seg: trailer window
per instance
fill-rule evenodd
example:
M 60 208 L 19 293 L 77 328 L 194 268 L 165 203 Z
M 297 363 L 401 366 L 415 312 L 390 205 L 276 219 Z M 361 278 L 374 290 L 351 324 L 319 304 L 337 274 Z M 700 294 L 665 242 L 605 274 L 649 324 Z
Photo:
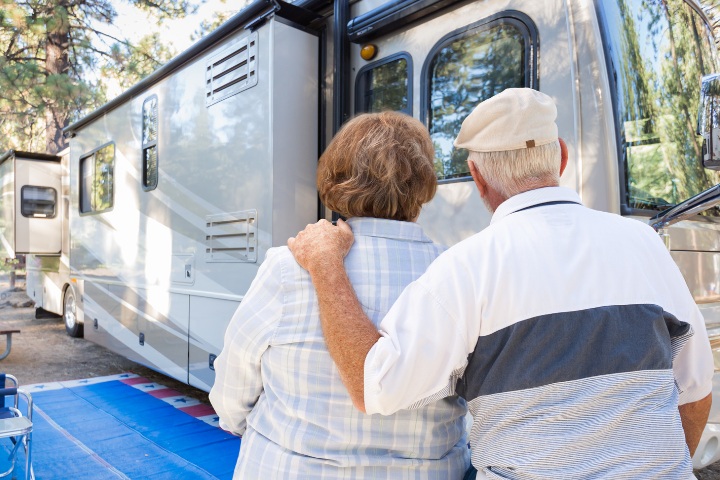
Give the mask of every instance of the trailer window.
M 158 97 L 154 95 L 144 101 L 142 109 L 143 116 L 142 133 L 142 185 L 145 190 L 151 190 L 157 187 L 158 181 Z
M 359 72 L 356 83 L 356 111 L 359 113 L 363 112 L 398 111 L 412 115 L 411 89 L 410 85 L 411 59 L 408 54 L 399 54 L 381 60 L 365 67 Z
M 21 213 L 24 217 L 37 218 L 53 218 L 56 214 L 57 192 L 54 188 L 48 187 L 24 185 L 21 189 Z
M 701 160 L 702 138 L 696 135 L 696 120 L 698 115 L 700 80 L 702 76 L 717 70 L 717 63 L 711 40 L 711 32 L 698 12 L 683 0 L 666 0 L 662 2 L 648 2 L 644 0 L 618 0 L 596 2 L 601 23 L 611 84 L 614 88 L 614 102 L 622 183 L 623 203 L 626 210 L 661 210 L 678 203 L 720 182 L 720 173 L 704 169 Z M 717 208 L 707 214 L 718 216 Z
M 441 41 L 435 49 L 427 70 L 428 86 L 428 126 L 436 151 L 435 169 L 439 180 L 468 177 L 467 150 L 454 150 L 453 143 L 463 121 L 478 103 L 495 95 L 508 88 L 519 87 L 537 87 L 531 66 L 535 64 L 534 32 L 528 26 L 532 22 L 523 22 L 515 18 L 499 16 L 489 21 L 484 21 Z
M 114 165 L 115 149 L 114 144 L 109 144 L 80 159 L 80 213 L 98 213 L 112 208 L 114 201 L 113 191 L 114 187 Z

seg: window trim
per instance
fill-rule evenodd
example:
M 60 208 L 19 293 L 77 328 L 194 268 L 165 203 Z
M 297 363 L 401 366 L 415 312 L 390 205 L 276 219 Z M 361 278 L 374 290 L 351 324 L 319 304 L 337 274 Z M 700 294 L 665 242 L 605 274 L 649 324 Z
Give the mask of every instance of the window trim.
M 110 141 L 80 156 L 78 163 L 78 178 L 79 182 L 78 195 L 78 211 L 80 216 L 95 215 L 115 210 L 114 209 L 116 192 L 115 183 L 115 162 L 117 155 L 117 148 L 114 141 Z M 82 171 L 80 167 L 83 160 L 94 155 L 95 153 L 111 145 L 113 146 L 113 178 L 112 201 L 112 206 L 103 210 L 91 210 L 83 213 L 81 209 L 83 199 L 82 178 Z
M 157 94 L 152 94 L 143 101 L 141 112 L 141 142 L 142 142 L 142 135 L 144 128 L 145 115 L 144 114 L 145 104 L 153 99 L 156 99 L 156 119 L 157 123 L 156 128 L 156 136 L 155 140 L 146 143 L 141 143 L 141 185 L 143 191 L 148 192 L 157 188 L 159 181 L 159 161 L 160 159 L 158 143 L 159 131 L 159 99 Z M 146 169 L 145 152 L 154 146 L 156 149 L 156 153 L 157 173 L 155 185 L 145 185 Z
M 413 116 L 413 71 L 413 67 L 412 56 L 407 51 L 401 51 L 365 65 L 358 72 L 355 78 L 355 100 L 354 110 L 355 114 L 368 113 L 363 109 L 358 109 L 359 105 L 363 104 L 363 98 L 361 86 L 366 82 L 361 81 L 363 75 L 373 69 L 400 59 L 405 59 L 407 64 L 408 84 L 407 99 L 408 97 L 408 108 L 398 111 Z
M 507 10 L 492 15 L 457 29 L 443 36 L 431 49 L 426 56 L 421 73 L 420 121 L 429 129 L 431 86 L 431 66 L 438 52 L 454 41 L 491 28 L 498 25 L 508 24 L 517 27 L 523 36 L 525 47 L 526 68 L 525 73 L 525 87 L 539 90 L 539 59 L 540 41 L 537 27 L 533 20 L 525 13 L 515 10 Z M 452 183 L 473 181 L 469 174 L 465 176 L 438 180 L 439 185 Z
M 612 107 L 613 128 L 615 133 L 614 139 L 618 171 L 620 215 L 625 216 L 633 215 L 638 216 L 651 217 L 671 207 L 667 206 L 663 208 L 651 209 L 630 207 L 628 203 L 627 172 L 627 165 L 626 154 L 621 147 L 622 133 L 619 120 L 618 82 L 616 77 L 612 74 L 610 50 L 606 29 L 607 22 L 599 0 L 595 0 L 594 4 L 595 12 L 600 33 L 605 66 L 605 74 L 607 79 Z M 706 15 L 691 2 L 683 0 L 684 4 L 690 7 L 701 19 L 712 33 L 712 28 L 707 19 Z M 697 221 L 701 219 L 715 223 L 720 222 L 720 217 L 702 217 L 698 215 L 693 218 Z M 702 162 L 702 157 L 698 161 Z
M 21 187 L 20 202 L 20 207 L 21 215 L 26 218 L 35 219 L 54 219 L 57 215 L 58 207 L 57 209 L 58 199 L 57 190 L 52 187 L 40 185 L 24 185 Z M 23 212 L 23 204 L 25 203 L 23 200 L 23 194 L 26 188 L 39 188 L 52 190 L 54 194 L 54 206 L 52 215 L 43 216 L 27 215 Z

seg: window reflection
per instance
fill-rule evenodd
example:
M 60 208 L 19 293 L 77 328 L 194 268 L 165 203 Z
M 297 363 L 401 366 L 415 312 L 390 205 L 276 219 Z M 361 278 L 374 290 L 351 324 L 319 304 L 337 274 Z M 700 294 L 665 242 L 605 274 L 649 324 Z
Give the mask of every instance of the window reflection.
M 144 186 L 156 186 L 158 178 L 157 150 L 157 146 L 155 145 L 144 150 L 144 163 L 143 182 Z
M 357 109 L 362 112 L 401 111 L 410 114 L 409 95 L 409 81 L 408 62 L 406 58 L 398 58 L 398 59 L 379 65 L 363 72 L 358 79 L 358 88 L 360 92 L 359 103 Z
M 114 145 L 110 144 L 100 149 L 96 152 L 80 160 L 80 213 L 99 212 L 112 208 L 114 199 L 113 195 L 114 183 Z
M 436 153 L 436 172 L 439 179 L 468 176 L 467 150 L 455 150 L 452 145 L 463 121 L 478 103 L 495 95 L 508 88 L 525 87 L 527 63 L 525 56 L 526 36 L 514 25 L 495 22 L 470 31 L 458 39 L 453 40 L 437 52 L 431 63 L 429 126 Z
M 157 139 L 157 97 L 153 96 L 145 101 L 143 104 L 143 124 L 142 141 L 144 145 Z
M 682 0 L 619 0 L 597 3 L 604 21 L 605 38 L 608 42 L 610 76 L 616 82 L 621 151 L 623 157 L 626 183 L 626 203 L 631 208 L 659 210 L 680 202 L 720 182 L 720 174 L 703 168 L 701 160 L 702 139 L 697 135 L 696 127 L 699 105 L 700 80 L 702 76 L 716 70 L 716 62 L 710 42 L 710 32 L 698 14 Z
M 114 145 L 111 144 L 99 150 L 96 154 L 94 186 L 95 188 L 93 197 L 94 203 L 93 210 L 98 211 L 102 211 L 111 208 L 113 204 L 114 168 Z
M 143 186 L 147 191 L 157 187 L 158 181 L 158 97 L 154 95 L 144 100 L 142 108 L 143 117 L 142 124 L 142 158 L 143 162 L 142 169 L 143 175 L 142 182 Z

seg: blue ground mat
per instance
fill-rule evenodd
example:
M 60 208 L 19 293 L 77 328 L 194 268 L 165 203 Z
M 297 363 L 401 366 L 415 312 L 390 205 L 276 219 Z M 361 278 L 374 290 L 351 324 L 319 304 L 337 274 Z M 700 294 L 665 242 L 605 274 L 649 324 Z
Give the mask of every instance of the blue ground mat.
M 97 480 L 122 478 L 137 479 L 231 479 L 241 440 L 217 428 L 217 419 L 209 406 L 132 374 L 116 376 L 32 386 L 29 389 L 35 402 L 32 461 L 36 479 L 88 479 Z M 19 452 L 15 478 L 24 478 L 24 453 Z M 7 458 L 0 449 L 0 470 L 8 466 Z M 8 453 L 13 445 L 6 439 L 0 439 Z

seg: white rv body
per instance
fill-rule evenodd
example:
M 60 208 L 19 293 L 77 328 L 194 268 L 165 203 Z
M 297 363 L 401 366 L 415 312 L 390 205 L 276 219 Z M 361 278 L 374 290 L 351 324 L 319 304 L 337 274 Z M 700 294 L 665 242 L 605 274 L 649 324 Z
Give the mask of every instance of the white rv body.
M 75 132 L 70 142 L 70 264 L 81 300 L 77 315 L 84 324 L 85 338 L 189 384 L 208 390 L 213 382 L 212 360 L 220 351 L 224 329 L 249 286 L 268 248 L 285 244 L 287 238 L 317 218 L 317 196 L 315 186 L 315 166 L 318 149 L 317 105 L 318 37 L 272 19 L 254 33 L 240 29 L 143 93 Z M 215 103 L 208 102 L 206 73 L 209 65 L 237 54 L 238 45 L 250 39 L 254 42 L 257 84 Z M 114 149 L 112 200 L 103 212 L 82 212 L 81 160 L 102 149 Z M 154 97 L 157 103 L 157 187 L 143 188 L 142 148 L 143 104 Z M 282 49 L 279 45 L 293 45 L 293 49 Z
M 451 245 L 485 228 L 491 218 L 450 143 L 468 110 L 457 110 L 485 97 L 473 91 L 455 103 L 453 94 L 464 95 L 467 84 L 455 88 L 443 71 L 455 71 L 488 89 L 522 86 L 537 88 L 557 100 L 559 133 L 569 146 L 570 161 L 560 183 L 577 191 L 587 207 L 632 217 L 647 223 L 652 215 L 720 181 L 718 174 L 698 167 L 699 158 L 680 155 L 680 140 L 669 138 L 667 126 L 681 118 L 684 138 L 691 138 L 697 113 L 687 110 L 652 114 L 622 103 L 651 93 L 638 79 L 651 44 L 619 36 L 629 28 L 647 29 L 647 18 L 635 14 L 637 0 L 483 0 L 458 2 L 429 0 L 336 2 L 334 14 L 324 0 L 299 1 L 295 6 L 257 0 L 215 33 L 112 102 L 69 127 L 69 260 L 73 287 L 77 292 L 77 320 L 85 324 L 85 338 L 206 391 L 213 384 L 212 360 L 221 350 L 224 331 L 269 248 L 284 245 L 289 236 L 326 214 L 317 202 L 314 164 L 334 131 L 350 114 L 391 107 L 421 119 L 429 128 L 438 152 L 439 189 L 434 200 L 424 207 L 419 221 L 433 240 Z M 720 338 L 720 218 L 716 210 L 669 228 L 671 251 L 706 319 L 711 338 Z M 710 49 L 697 77 L 719 68 L 704 16 L 694 1 L 670 0 L 689 19 L 697 48 Z M 720 459 L 720 398 L 717 394 L 710 423 L 694 461 L 696 468 Z M 665 69 L 642 73 L 663 88 Z M 366 62 L 359 52 L 367 44 L 374 44 L 378 55 Z M 654 38 L 688 49 L 686 36 Z M 659 166 L 669 167 L 664 177 L 643 177 Z M 661 8 L 653 13 L 657 22 L 673 22 Z M 255 39 L 254 56 L 237 46 Z M 348 66 L 343 68 L 342 45 L 349 45 Z M 160 167 L 151 175 L 149 164 Z

